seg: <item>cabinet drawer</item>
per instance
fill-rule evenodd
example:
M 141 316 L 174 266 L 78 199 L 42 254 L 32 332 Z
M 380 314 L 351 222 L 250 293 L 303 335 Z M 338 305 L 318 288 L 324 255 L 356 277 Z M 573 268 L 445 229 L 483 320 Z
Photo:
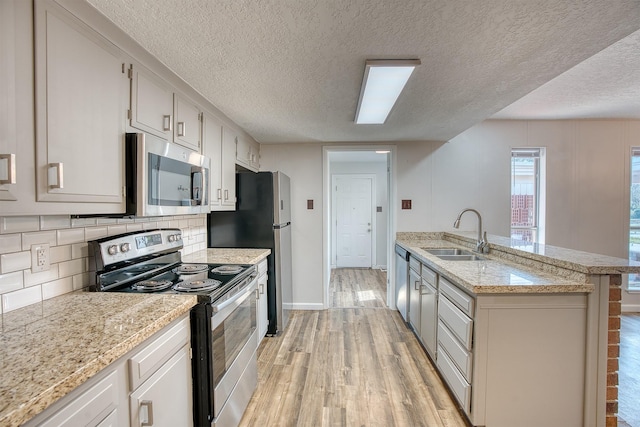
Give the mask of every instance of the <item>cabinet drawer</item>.
M 432 270 L 424 265 L 422 265 L 421 276 L 423 280 L 424 281 L 428 282 L 431 286 L 436 287 L 437 287 L 437 273 L 436 273 Z
M 96 426 L 114 413 L 118 403 L 118 394 L 117 373 L 113 372 L 94 386 L 89 389 L 53 416 L 49 418 L 43 423 L 38 425 L 41 427 L 54 427 L 67 426 L 71 427 L 80 426 Z
M 450 387 L 453 393 L 462 406 L 465 412 L 469 415 L 470 411 L 471 386 L 459 372 L 455 365 L 440 346 L 438 346 L 437 355 L 437 365 L 441 373 Z
M 439 290 L 443 293 L 469 317 L 473 317 L 474 313 L 474 299 L 470 296 L 462 291 L 455 285 L 450 282 L 446 278 L 440 277 L 439 284 Z
M 267 259 L 263 259 L 257 266 L 258 276 L 260 276 L 266 273 L 268 268 Z
M 178 351 L 181 347 L 190 342 L 190 330 L 189 317 L 188 315 L 160 336 L 155 338 L 151 338 L 153 341 L 128 360 L 130 385 L 130 390 L 133 391 L 149 377 Z
M 438 332 L 437 334 L 439 346 L 445 350 L 453 363 L 457 366 L 461 373 L 468 382 L 471 382 L 472 360 L 472 353 L 460 345 L 458 341 L 441 320 L 438 324 Z
M 418 259 L 411 256 L 410 255 L 409 261 L 409 267 L 418 273 L 418 275 L 420 275 L 421 269 L 421 264 L 419 260 Z
M 467 316 L 447 298 L 440 293 L 438 301 L 438 315 L 440 319 L 449 329 L 467 350 L 471 350 L 472 332 L 473 321 Z

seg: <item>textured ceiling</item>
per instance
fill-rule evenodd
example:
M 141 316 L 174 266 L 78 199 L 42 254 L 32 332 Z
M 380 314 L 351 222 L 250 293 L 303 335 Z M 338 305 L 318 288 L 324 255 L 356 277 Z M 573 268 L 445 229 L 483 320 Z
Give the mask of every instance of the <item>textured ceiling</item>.
M 394 1 L 372 0 L 87 0 L 94 6 L 260 142 L 447 140 L 497 112 L 557 76 L 640 28 L 640 2 L 636 0 L 527 0 L 443 0 L 437 1 L 415 0 Z M 385 125 L 355 125 L 353 121 L 366 59 L 385 59 L 389 58 L 419 58 L 423 63 L 414 73 Z

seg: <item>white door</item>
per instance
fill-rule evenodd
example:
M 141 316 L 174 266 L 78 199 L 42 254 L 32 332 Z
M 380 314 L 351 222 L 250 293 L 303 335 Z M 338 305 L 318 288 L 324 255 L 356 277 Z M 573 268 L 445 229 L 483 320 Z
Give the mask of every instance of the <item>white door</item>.
M 372 238 L 373 234 L 372 201 L 373 178 L 354 175 L 336 175 L 334 179 L 336 226 L 336 267 L 372 267 Z

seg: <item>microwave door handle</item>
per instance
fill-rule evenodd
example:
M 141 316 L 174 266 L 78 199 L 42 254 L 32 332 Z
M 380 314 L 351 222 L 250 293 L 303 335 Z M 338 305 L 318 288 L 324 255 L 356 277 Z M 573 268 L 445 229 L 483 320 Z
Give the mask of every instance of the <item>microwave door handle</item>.
M 192 205 L 201 205 L 203 204 L 202 200 L 205 189 L 205 168 L 201 167 L 192 167 L 191 176 L 191 193 Z M 195 186 L 195 177 L 197 173 L 201 177 L 199 186 Z

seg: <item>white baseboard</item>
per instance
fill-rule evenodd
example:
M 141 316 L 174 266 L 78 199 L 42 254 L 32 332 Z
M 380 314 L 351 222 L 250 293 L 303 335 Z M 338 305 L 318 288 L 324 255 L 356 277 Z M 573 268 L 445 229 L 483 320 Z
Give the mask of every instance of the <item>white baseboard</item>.
M 374 269 L 385 270 L 385 271 L 387 270 L 386 265 L 378 265 L 371 267 Z
M 283 303 L 283 307 L 284 309 L 295 310 L 324 310 L 324 305 L 321 303 Z
M 640 304 L 622 304 L 621 309 L 622 313 L 636 313 L 640 312 Z

